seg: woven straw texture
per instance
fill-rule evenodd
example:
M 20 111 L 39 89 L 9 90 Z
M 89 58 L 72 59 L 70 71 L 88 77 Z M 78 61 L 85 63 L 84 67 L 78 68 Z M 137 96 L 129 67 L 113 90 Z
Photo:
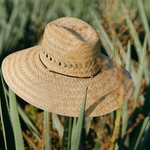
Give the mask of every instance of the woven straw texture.
M 51 22 L 46 26 L 43 38 L 42 45 L 37 46 L 14 53 L 5 58 L 2 64 L 2 70 L 5 81 L 16 94 L 26 101 L 35 106 L 44 110 L 54 113 L 66 116 L 78 116 L 80 110 L 86 87 L 88 87 L 88 89 L 85 112 L 85 116 L 100 116 L 111 112 L 118 108 L 120 103 L 120 89 L 123 89 L 123 99 L 122 104 L 128 100 L 132 93 L 134 85 L 132 78 L 128 72 L 120 65 L 117 64 L 107 57 L 100 53 L 100 46 L 98 34 L 92 27 L 83 21 L 76 18 L 66 17 L 65 18 L 61 18 Z

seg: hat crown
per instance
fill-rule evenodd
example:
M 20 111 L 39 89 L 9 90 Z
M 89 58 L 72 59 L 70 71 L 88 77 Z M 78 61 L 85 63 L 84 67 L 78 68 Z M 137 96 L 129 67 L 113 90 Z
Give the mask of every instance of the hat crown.
M 101 66 L 100 65 L 100 54 L 100 44 L 99 37 L 98 33 L 94 30 L 95 29 L 85 22 L 79 19 L 70 17 L 65 17 L 53 21 L 48 24 L 46 26 L 42 42 L 42 49 L 40 53 L 40 58 L 43 64 L 51 71 L 66 75 L 78 77 L 89 77 L 93 76 L 99 72 Z

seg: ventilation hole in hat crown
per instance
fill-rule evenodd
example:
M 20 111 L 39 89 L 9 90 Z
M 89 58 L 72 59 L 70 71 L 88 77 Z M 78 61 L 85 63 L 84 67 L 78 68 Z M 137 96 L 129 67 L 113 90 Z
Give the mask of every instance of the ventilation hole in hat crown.
M 64 67 L 67 67 L 67 64 L 65 63 Z
M 86 64 L 82 63 L 76 64 L 75 65 L 71 64 L 68 62 L 68 64 L 66 63 L 64 63 L 64 67 L 68 67 L 67 66 L 70 68 L 73 68 L 74 65 L 75 67 L 80 69 L 90 65 L 94 65 L 97 61 L 97 59 L 93 59 L 92 61 L 88 62 L 84 63 Z M 46 54 L 45 50 L 44 52 L 43 50 L 43 55 L 45 52 L 47 58 L 49 58 L 49 60 L 55 62 L 53 63 L 60 65 L 58 66 L 62 66 L 62 63 L 61 62 L 56 60 L 53 58 L 48 55 L 50 54 Z
M 93 59 L 91 63 L 93 66 L 96 62 L 96 59 Z
M 94 64 L 94 60 L 92 60 L 91 63 L 92 66 Z

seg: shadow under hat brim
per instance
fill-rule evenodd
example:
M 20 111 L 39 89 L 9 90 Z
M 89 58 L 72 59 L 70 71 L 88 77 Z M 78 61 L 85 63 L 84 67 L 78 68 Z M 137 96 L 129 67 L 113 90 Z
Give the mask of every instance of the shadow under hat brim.
M 90 117 L 95 116 L 99 116 L 110 113 L 126 102 L 132 94 L 134 86 L 133 80 L 129 73 L 120 65 L 118 65 L 113 61 L 101 53 L 101 57 L 102 65 L 100 72 L 92 78 L 78 78 L 70 77 L 55 73 L 47 69 L 42 63 L 39 56 L 40 51 L 42 48 L 42 46 L 37 46 L 27 49 L 11 54 L 5 58 L 2 64 L 2 70 L 4 78 L 9 87 L 20 97 L 24 100 L 33 105 L 39 108 L 50 112 L 55 113 L 60 115 L 78 117 L 86 87 L 88 87 L 87 98 L 86 102 L 85 115 Z M 122 99 L 121 96 L 121 92 L 122 94 Z

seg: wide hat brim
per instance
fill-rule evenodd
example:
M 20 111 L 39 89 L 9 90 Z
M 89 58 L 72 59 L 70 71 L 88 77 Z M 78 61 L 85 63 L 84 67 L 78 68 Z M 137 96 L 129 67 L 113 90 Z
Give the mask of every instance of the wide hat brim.
M 68 116 L 78 116 L 82 103 L 85 92 L 86 87 L 88 87 L 87 97 L 85 111 L 85 116 L 100 116 L 111 112 L 117 109 L 120 105 L 125 103 L 131 95 L 134 87 L 133 80 L 129 73 L 121 65 L 117 65 L 114 61 L 102 54 L 101 55 L 102 66 L 100 71 L 94 77 L 90 78 L 80 78 L 67 76 L 54 72 L 48 70 L 42 63 L 39 56 L 40 51 L 43 47 L 40 45 L 14 53 L 10 55 L 5 58 L 2 64 L 2 70 L 4 78 L 9 87 L 20 97 L 24 100 L 33 105 L 41 109 L 54 113 L 61 115 Z M 123 93 L 121 97 L 121 93 Z

